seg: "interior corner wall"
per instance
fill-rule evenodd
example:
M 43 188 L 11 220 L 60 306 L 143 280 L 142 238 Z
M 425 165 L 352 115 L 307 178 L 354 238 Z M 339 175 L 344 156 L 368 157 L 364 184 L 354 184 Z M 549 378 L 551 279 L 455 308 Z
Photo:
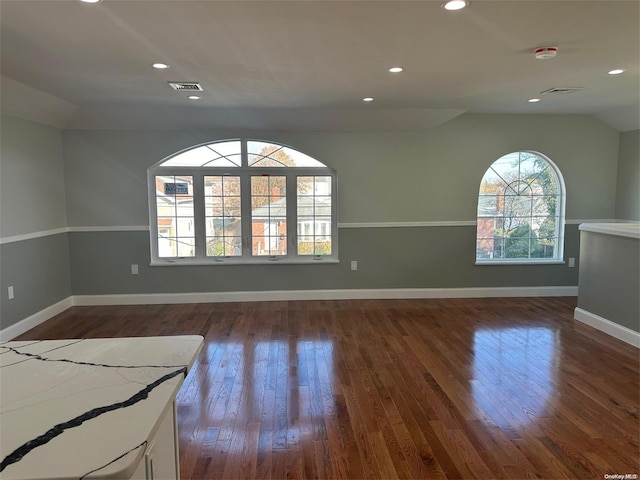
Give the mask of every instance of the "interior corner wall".
M 566 229 L 565 257 L 579 257 L 578 220 L 615 218 L 618 132 L 590 116 L 504 115 L 463 115 L 435 129 L 425 132 L 296 132 L 63 130 L 66 191 L 73 295 L 205 292 L 240 292 L 264 290 L 367 289 L 545 286 L 577 286 L 579 270 L 566 265 L 475 266 L 475 227 L 478 187 L 485 170 L 499 157 L 515 150 L 535 150 L 548 156 L 561 170 L 567 187 L 567 219 L 572 222 Z M 338 207 L 340 227 L 339 236 L 340 265 L 231 265 L 149 267 L 149 247 L 146 169 L 175 152 L 200 143 L 239 137 L 265 139 L 290 145 L 336 169 L 339 177 Z M 140 275 L 130 275 L 130 264 L 140 264 Z M 418 223 L 414 228 L 393 226 L 397 222 Z M 352 272 L 348 267 L 351 260 L 358 260 L 358 272 Z
M 0 123 L 0 329 L 4 329 L 71 296 L 70 262 L 66 216 L 64 165 L 62 149 L 62 135 L 60 129 L 6 115 L 2 115 Z M 15 298 L 8 299 L 8 286 L 13 286 Z
M 623 220 L 640 221 L 640 130 L 636 130 L 620 133 L 617 182 L 616 197 L 616 219 Z

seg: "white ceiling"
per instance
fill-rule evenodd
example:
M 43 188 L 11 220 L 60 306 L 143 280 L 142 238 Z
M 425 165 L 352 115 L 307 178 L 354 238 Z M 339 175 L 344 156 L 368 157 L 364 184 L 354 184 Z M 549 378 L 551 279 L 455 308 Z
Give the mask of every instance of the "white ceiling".
M 593 114 L 621 131 L 640 128 L 640 1 L 583 1 L 473 0 L 467 9 L 452 13 L 441 8 L 442 1 L 419 0 L 281 1 L 104 0 L 96 5 L 73 0 L 0 0 L 1 63 L 3 103 L 14 109 L 29 101 L 11 94 L 17 84 L 23 93 L 31 87 L 64 101 L 65 126 L 76 128 L 141 128 L 204 127 L 312 129 L 424 129 L 434 127 L 462 113 Z M 167 81 L 198 81 L 205 88 L 200 101 L 187 100 L 187 93 L 170 90 Z M 558 57 L 547 60 L 534 59 L 535 47 L 558 46 Z M 570 95 L 539 94 L 552 87 L 585 87 Z M 166 71 L 150 68 L 155 61 L 171 65 Z M 392 75 L 386 69 L 399 64 L 406 71 Z M 606 75 L 613 67 L 627 70 L 622 76 Z M 542 99 L 534 105 L 526 101 L 534 96 Z M 364 96 L 373 96 L 373 103 L 361 102 Z

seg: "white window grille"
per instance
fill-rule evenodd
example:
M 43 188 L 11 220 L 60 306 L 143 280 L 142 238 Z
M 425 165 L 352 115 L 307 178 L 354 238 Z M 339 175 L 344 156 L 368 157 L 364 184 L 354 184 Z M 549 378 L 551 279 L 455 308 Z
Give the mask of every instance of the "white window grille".
M 259 140 L 233 139 L 194 146 L 162 160 L 148 170 L 152 264 L 259 263 L 276 260 L 295 264 L 320 260 L 337 261 L 337 176 L 334 170 L 315 159 L 288 146 Z
M 488 263 L 553 263 L 562 261 L 563 257 L 565 211 L 565 187 L 561 173 L 551 160 L 539 153 L 530 151 L 517 151 L 501 157 L 492 164 L 482 178 L 478 199 L 476 249 L 476 260 L 477 264 Z

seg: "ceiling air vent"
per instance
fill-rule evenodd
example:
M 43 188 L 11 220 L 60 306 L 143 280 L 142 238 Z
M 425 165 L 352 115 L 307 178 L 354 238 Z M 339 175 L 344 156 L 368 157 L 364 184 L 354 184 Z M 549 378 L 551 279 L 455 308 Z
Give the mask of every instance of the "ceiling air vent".
M 539 93 L 544 94 L 568 94 L 576 92 L 583 90 L 584 87 L 554 87 L 541 92 Z
M 171 87 L 172 88 L 177 91 L 203 91 L 203 89 L 198 82 L 168 82 Z

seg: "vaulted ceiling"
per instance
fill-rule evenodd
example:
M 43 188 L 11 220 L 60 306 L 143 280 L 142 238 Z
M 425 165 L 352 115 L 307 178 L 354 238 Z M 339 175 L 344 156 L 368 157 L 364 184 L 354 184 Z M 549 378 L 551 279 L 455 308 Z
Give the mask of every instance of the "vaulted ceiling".
M 2 97 L 3 108 L 17 108 L 13 87 L 21 88 L 20 103 L 24 105 L 26 92 L 36 89 L 62 101 L 68 108 L 64 126 L 79 128 L 126 128 L 217 127 L 311 129 L 418 129 L 434 127 L 462 113 L 581 114 L 595 115 L 620 130 L 639 129 L 640 63 L 640 1 L 584 1 L 472 0 L 467 8 L 452 13 L 442 8 L 441 1 L 422 0 L 282 1 L 104 0 L 93 5 L 74 0 L 0 0 Z M 198 100 L 188 100 L 189 93 L 174 91 L 167 85 L 170 81 L 199 82 L 203 89 Z M 557 46 L 557 57 L 540 61 L 533 56 L 536 47 Z M 582 87 L 571 94 L 540 93 L 555 87 Z M 162 71 L 151 67 L 154 62 L 164 62 L 170 67 Z M 622 75 L 607 75 L 614 67 L 626 70 Z M 393 74 L 387 69 L 400 65 L 405 71 Z M 363 102 L 363 97 L 373 97 L 373 102 Z

